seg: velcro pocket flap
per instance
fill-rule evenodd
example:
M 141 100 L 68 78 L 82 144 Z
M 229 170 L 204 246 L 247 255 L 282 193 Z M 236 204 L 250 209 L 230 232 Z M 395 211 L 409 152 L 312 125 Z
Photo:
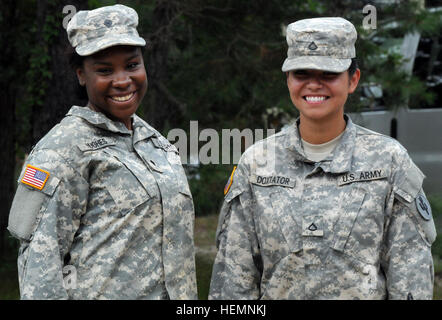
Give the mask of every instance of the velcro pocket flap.
M 342 252 L 344 249 L 358 214 L 363 202 L 366 195 L 366 190 L 362 188 L 355 187 L 347 198 L 343 203 L 345 204 L 345 209 L 339 217 L 339 219 L 335 225 L 334 234 L 334 238 L 332 248 Z
M 51 177 L 45 187 L 41 191 L 28 187 L 21 183 L 19 183 L 11 208 L 8 223 L 8 229 L 12 235 L 20 239 L 29 240 L 34 232 L 38 223 L 39 214 L 44 203 L 47 198 L 52 196 L 58 185 L 60 180 L 55 177 Z

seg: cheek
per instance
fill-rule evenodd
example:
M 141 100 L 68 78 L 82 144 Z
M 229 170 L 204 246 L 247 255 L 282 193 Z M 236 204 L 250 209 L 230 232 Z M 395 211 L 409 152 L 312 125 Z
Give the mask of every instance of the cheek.
M 139 81 L 143 83 L 143 85 L 147 86 L 147 74 L 144 68 L 139 72 L 139 74 L 137 76 L 139 80 Z
M 137 85 L 144 94 L 147 90 L 148 84 L 147 76 L 146 72 L 141 72 L 143 73 L 138 74 L 135 79 L 137 84 Z
M 86 82 L 86 86 L 89 97 L 90 96 L 98 97 L 105 94 L 109 84 L 109 81 L 101 79 L 93 78 L 95 79 L 90 79 Z
M 291 98 L 294 99 L 298 99 L 301 87 L 299 84 L 291 82 L 292 83 L 288 84 L 288 88 L 290 95 Z

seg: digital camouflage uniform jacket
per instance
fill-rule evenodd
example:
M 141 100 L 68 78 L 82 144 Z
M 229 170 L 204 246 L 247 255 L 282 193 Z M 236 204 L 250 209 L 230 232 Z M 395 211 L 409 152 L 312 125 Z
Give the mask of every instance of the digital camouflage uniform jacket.
M 356 125 L 346 116 L 347 126 L 340 142 L 331 155 L 316 164 L 308 160 L 303 152 L 297 124 L 255 144 L 244 153 L 233 176 L 233 182 L 226 196 L 221 210 L 217 234 L 218 251 L 213 270 L 209 299 L 432 299 L 434 274 L 430 247 L 436 235 L 430 208 L 422 189 L 423 175 L 412 161 L 404 148 L 395 140 Z
M 27 159 L 19 179 L 19 184 L 11 209 L 8 228 L 13 235 L 21 240 L 18 262 L 21 299 L 197 299 L 196 286 L 193 237 L 194 211 L 192 198 L 184 171 L 176 148 L 138 116 L 133 115 L 133 135 L 122 123 L 111 121 L 102 114 L 85 107 L 73 106 L 65 118 L 46 135 L 35 147 Z M 42 190 L 31 185 L 38 183 L 25 179 L 26 170 L 37 169 L 41 181 L 49 174 Z

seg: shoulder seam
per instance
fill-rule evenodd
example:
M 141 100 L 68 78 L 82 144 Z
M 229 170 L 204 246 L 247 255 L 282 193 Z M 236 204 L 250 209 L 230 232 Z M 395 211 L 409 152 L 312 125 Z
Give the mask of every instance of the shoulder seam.
M 60 154 L 57 150 L 48 148 L 46 147 L 44 147 L 37 150 L 35 151 L 49 150 L 55 153 L 61 159 L 77 174 L 80 178 L 88 184 L 90 183 L 78 172 L 78 170 L 71 164 L 72 162 L 67 159 Z M 61 181 L 61 178 L 60 179 Z

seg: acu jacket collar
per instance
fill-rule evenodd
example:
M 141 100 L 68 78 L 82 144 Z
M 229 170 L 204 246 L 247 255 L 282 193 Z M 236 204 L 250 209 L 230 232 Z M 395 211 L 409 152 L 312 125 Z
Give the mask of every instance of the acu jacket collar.
M 87 107 L 73 106 L 66 115 L 69 116 L 76 116 L 81 118 L 85 120 L 92 125 L 100 128 L 114 133 L 127 134 L 131 134 L 130 130 L 126 128 L 124 124 L 120 122 L 111 120 L 102 113 L 92 110 Z M 143 120 L 134 114 L 132 117 L 133 128 L 134 138 L 134 143 L 148 138 L 155 134 L 155 131 L 145 124 Z
M 349 171 L 351 167 L 356 135 L 356 128 L 349 116 L 344 114 L 344 118 L 347 124 L 343 135 L 339 143 L 329 156 L 323 160 L 321 165 L 324 171 L 334 173 L 344 173 Z M 293 154 L 295 161 L 299 161 L 312 163 L 312 161 L 307 158 L 302 146 L 301 138 L 299 132 L 299 127 L 300 119 L 298 118 L 295 123 L 287 131 L 284 146 Z

